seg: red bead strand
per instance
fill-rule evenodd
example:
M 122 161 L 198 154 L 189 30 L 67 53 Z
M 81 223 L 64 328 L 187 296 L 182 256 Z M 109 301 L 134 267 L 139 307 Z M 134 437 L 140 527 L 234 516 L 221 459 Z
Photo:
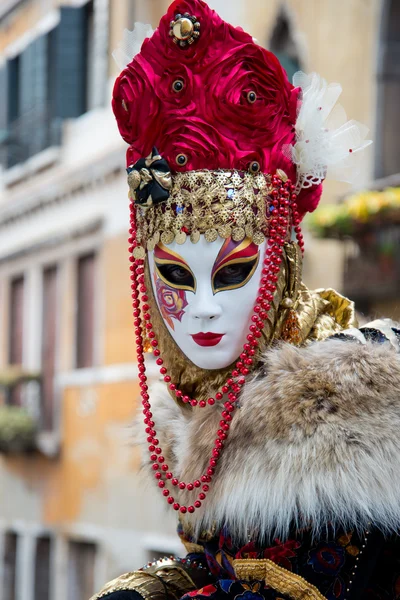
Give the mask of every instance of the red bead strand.
M 300 227 L 300 217 L 297 209 L 295 189 L 289 180 L 284 182 L 276 175 L 271 178 L 273 187 L 268 237 L 259 290 L 252 316 L 248 334 L 238 361 L 226 382 L 215 395 L 207 400 L 198 400 L 185 395 L 172 381 L 158 348 L 158 343 L 151 320 L 147 289 L 144 274 L 144 260 L 130 257 L 132 301 L 140 386 L 149 453 L 153 471 L 159 487 L 167 501 L 176 511 L 193 513 L 202 506 L 207 494 L 229 433 L 232 416 L 236 408 L 239 394 L 252 365 L 277 286 L 278 276 L 282 260 L 283 246 L 290 230 L 290 224 L 294 227 L 300 249 L 305 249 Z M 144 325 L 161 373 L 170 390 L 183 402 L 203 408 L 223 399 L 224 394 L 228 397 L 221 411 L 221 418 L 206 472 L 192 482 L 187 483 L 180 480 L 170 471 L 158 439 L 150 403 L 144 355 L 143 336 Z M 177 502 L 166 485 L 179 490 L 197 491 L 197 497 L 192 505 L 185 506 Z M 136 245 L 135 205 L 131 202 L 130 207 L 129 251 L 131 255 Z

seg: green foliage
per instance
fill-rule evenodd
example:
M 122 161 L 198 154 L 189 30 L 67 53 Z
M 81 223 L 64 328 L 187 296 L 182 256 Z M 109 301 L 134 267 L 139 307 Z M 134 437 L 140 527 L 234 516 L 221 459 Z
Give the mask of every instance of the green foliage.
M 28 451 L 33 449 L 35 444 L 36 425 L 34 421 L 25 408 L 14 406 L 0 406 L 0 451 L 7 453 L 16 453 Z

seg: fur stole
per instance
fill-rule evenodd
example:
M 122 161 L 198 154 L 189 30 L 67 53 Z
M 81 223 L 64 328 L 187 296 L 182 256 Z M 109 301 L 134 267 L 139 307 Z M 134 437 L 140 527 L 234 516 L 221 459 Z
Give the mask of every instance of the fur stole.
M 261 368 L 253 380 L 247 384 L 233 418 L 231 430 L 204 506 L 184 520 L 184 529 L 198 536 L 203 529 L 227 526 L 234 538 L 243 540 L 256 533 L 257 538 L 286 537 L 292 527 L 312 527 L 316 535 L 329 524 L 338 527 L 362 529 L 372 524 L 386 532 L 400 530 L 400 356 L 390 344 L 361 344 L 330 339 L 300 349 L 285 343 L 267 351 Z M 170 468 L 185 481 L 192 481 L 206 470 L 220 418 L 221 406 L 184 411 L 173 402 L 163 384 L 156 384 L 152 394 L 153 413 L 161 445 Z M 182 493 L 173 488 L 175 497 L 183 504 L 194 500 L 194 492 Z

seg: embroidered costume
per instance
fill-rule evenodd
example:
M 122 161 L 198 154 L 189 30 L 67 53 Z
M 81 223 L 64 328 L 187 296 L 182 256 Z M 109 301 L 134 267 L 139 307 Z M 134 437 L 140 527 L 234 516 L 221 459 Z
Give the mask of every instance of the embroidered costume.
M 336 84 L 329 85 L 316 75 L 296 74 L 292 86 L 276 57 L 240 29 L 227 24 L 201 0 L 175 0 L 155 33 L 144 28 L 147 37 L 137 51 L 127 35 L 126 45 L 129 61 L 114 86 L 113 107 L 122 137 L 128 143 L 127 160 L 131 223 L 129 244 L 133 311 L 144 422 L 143 453 L 156 490 L 179 516 L 179 533 L 188 553 L 186 559 L 167 558 L 111 581 L 94 599 L 120 600 L 172 598 L 252 599 L 392 599 L 400 597 L 400 550 L 398 532 L 400 521 L 400 330 L 389 320 L 376 321 L 358 330 L 353 304 L 332 289 L 309 291 L 300 279 L 304 242 L 300 226 L 304 214 L 317 208 L 323 181 L 329 174 L 346 181 L 356 178 L 360 154 L 369 143 L 364 125 L 347 120 L 336 104 L 341 88 Z M 152 350 L 163 380 L 149 390 L 144 353 Z

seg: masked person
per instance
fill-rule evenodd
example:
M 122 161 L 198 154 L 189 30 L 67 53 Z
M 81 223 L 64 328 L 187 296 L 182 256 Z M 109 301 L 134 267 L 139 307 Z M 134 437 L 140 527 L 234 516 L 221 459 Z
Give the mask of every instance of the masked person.
M 164 559 L 112 581 L 95 598 L 114 600 L 177 598 L 304 599 L 395 599 L 400 595 L 400 556 L 397 532 L 400 524 L 400 388 L 399 329 L 385 319 L 358 330 L 352 302 L 332 290 L 309 291 L 300 280 L 304 243 L 299 225 L 305 213 L 316 208 L 327 173 L 346 179 L 357 173 L 357 159 L 368 143 L 363 125 L 343 119 L 334 107 L 341 87 L 327 84 L 316 75 L 296 74 L 292 86 L 277 59 L 241 29 L 228 25 L 201 0 L 177 0 L 119 77 L 114 88 L 113 107 L 122 137 L 129 144 L 127 159 L 131 204 L 130 253 L 133 308 L 144 424 L 144 460 L 158 492 L 179 516 L 179 534 L 189 553 L 185 559 Z M 144 352 L 151 349 L 164 381 L 149 390 Z

